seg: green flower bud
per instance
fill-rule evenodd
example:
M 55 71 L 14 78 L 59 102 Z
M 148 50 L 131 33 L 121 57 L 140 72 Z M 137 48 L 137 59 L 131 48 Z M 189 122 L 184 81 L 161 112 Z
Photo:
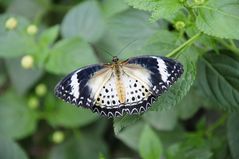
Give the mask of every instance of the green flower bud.
M 179 31 L 185 28 L 186 24 L 182 21 L 177 21 L 175 24 L 176 31 L 177 30 Z
M 36 25 L 29 25 L 27 28 L 27 33 L 30 35 L 35 35 L 38 31 L 38 29 Z
M 40 96 L 44 96 L 47 92 L 47 88 L 45 84 L 41 83 L 42 84 L 38 84 L 35 89 L 35 91 L 36 95 Z
M 35 109 L 39 107 L 39 101 L 37 97 L 32 96 L 32 98 L 31 96 L 28 100 L 28 107 L 32 109 Z
M 10 30 L 12 30 L 16 28 L 18 23 L 17 19 L 13 17 L 12 17 L 8 19 L 7 20 L 5 23 L 5 27 Z
M 57 144 L 58 144 L 64 141 L 65 136 L 63 132 L 61 131 L 55 131 L 52 136 L 52 141 Z
M 30 55 L 25 55 L 27 56 L 23 56 L 21 60 L 21 66 L 26 69 L 31 69 L 33 67 L 34 61 L 33 57 Z

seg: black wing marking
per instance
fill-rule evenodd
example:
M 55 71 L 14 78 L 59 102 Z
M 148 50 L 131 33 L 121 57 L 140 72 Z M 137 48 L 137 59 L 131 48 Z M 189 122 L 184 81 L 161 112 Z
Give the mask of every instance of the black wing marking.
M 128 59 L 128 63 L 131 64 L 137 64 L 151 71 L 151 78 L 150 80 L 152 84 L 152 90 L 155 94 L 157 96 L 161 95 L 165 90 L 166 90 L 182 75 L 183 71 L 183 65 L 175 60 L 164 57 L 158 56 L 139 56 L 141 57 L 137 57 Z
M 90 88 L 86 85 L 89 80 L 94 74 L 95 73 L 105 67 L 102 65 L 91 65 L 89 66 L 82 68 L 79 69 L 73 72 L 68 75 L 56 85 L 55 90 L 55 95 L 60 98 L 69 103 L 82 106 L 87 108 L 91 108 L 93 105 L 94 99 L 90 98 L 91 92 Z

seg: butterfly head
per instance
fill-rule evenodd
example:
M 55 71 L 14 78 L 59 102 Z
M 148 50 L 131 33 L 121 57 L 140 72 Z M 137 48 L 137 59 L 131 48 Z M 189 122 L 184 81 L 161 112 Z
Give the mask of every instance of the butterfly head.
M 117 56 L 113 56 L 112 62 L 117 63 L 119 60 Z

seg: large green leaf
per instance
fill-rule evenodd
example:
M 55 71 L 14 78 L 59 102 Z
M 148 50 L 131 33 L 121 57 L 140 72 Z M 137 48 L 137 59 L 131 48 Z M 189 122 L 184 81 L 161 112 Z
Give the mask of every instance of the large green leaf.
M 162 153 L 163 149 L 161 142 L 155 132 L 147 125 L 145 125 L 140 137 L 139 146 L 139 150 L 140 156 L 144 159 L 159 159 Z
M 116 14 L 118 14 L 123 11 L 129 8 L 129 7 L 124 1 L 114 0 L 104 0 L 102 4 L 102 9 L 104 13 L 104 14 L 106 17 L 110 17 Z
M 158 1 L 152 0 L 126 0 L 127 3 L 135 8 L 152 12 L 152 18 L 153 20 L 157 20 L 161 18 L 165 18 L 167 19 L 173 17 L 171 16 L 175 16 L 175 13 L 183 7 L 182 2 L 181 4 L 179 0 L 162 0 Z
M 0 138 L 0 158 L 3 159 L 26 159 L 28 158 L 26 154 L 19 145 L 10 139 L 5 136 L 4 137 L 1 133 Z
M 221 51 L 221 54 L 209 53 L 202 57 L 200 62 L 198 66 L 199 66 L 199 72 L 198 77 L 199 83 L 203 92 L 205 96 L 210 98 L 212 101 L 216 103 L 223 108 L 227 110 L 239 110 L 239 81 L 238 83 L 239 75 L 239 70 L 236 68 L 239 68 L 239 59 L 231 54 L 230 53 L 226 54 L 226 51 Z
M 66 74 L 71 72 L 79 68 L 87 65 L 96 63 L 98 62 L 97 58 L 89 44 L 81 39 L 77 38 L 69 38 L 71 39 L 66 39 L 62 40 L 55 44 L 51 50 L 49 51 L 49 55 L 48 59 L 46 63 L 46 69 L 51 72 L 58 74 Z
M 228 120 L 227 127 L 227 136 L 230 149 L 233 159 L 238 159 L 239 157 L 239 153 L 238 149 L 239 145 L 239 137 L 238 133 L 239 127 L 239 114 L 237 113 L 231 113 Z
M 46 97 L 44 105 L 45 117 L 49 124 L 55 127 L 57 126 L 61 126 L 69 128 L 79 127 L 80 126 L 84 126 L 93 122 L 98 119 L 98 115 L 94 113 L 89 110 L 83 108 L 68 104 L 64 102 L 52 95 L 52 93 L 51 93 L 46 96 Z
M 159 130 L 165 130 L 169 131 L 174 129 L 177 123 L 177 113 L 175 109 L 170 109 L 172 110 L 155 111 L 151 111 L 144 114 L 143 117 L 151 126 Z
M 125 58 L 129 58 L 127 57 L 138 55 L 138 53 L 136 54 L 135 50 L 137 50 L 142 47 L 149 37 L 151 37 L 159 28 L 158 24 L 149 22 L 148 19 L 149 16 L 146 13 L 138 11 L 132 10 L 128 10 L 121 13 L 111 17 L 108 21 L 109 27 L 108 31 L 106 34 L 106 36 L 101 43 L 104 43 L 105 47 L 106 48 L 115 55 L 116 54 L 124 48 L 123 53 L 128 53 L 126 54 L 121 54 L 121 56 L 119 57 Z
M 97 2 L 93 0 L 89 1 L 88 1 L 81 3 L 70 10 L 66 15 L 63 20 L 61 31 L 63 36 L 66 37 L 74 37 L 78 36 L 83 38 L 89 42 L 94 42 L 98 40 L 101 36 L 103 34 L 104 28 L 104 21 L 101 14 L 101 11 Z
M 118 138 L 128 146 L 133 149 L 137 151 L 139 147 L 138 144 L 139 146 L 139 141 L 141 133 L 144 127 L 145 123 L 141 121 L 139 121 L 137 122 L 132 125 L 132 124 L 128 127 L 126 128 L 128 129 L 124 129 L 117 133 L 116 136 Z
M 23 100 L 23 99 L 10 92 L 8 92 L 3 96 L 1 96 L 0 101 L 0 120 L 2 121 L 0 125 L 0 133 L 6 136 L 11 138 L 15 138 L 19 139 L 24 137 L 32 133 L 36 128 L 36 114 L 28 108 L 26 104 Z
M 238 28 L 239 22 L 239 5 L 238 0 L 210 0 L 201 5 L 195 7 L 198 8 L 198 15 L 196 20 L 196 24 L 199 29 L 203 32 L 210 35 L 215 36 L 222 38 L 224 38 L 239 39 L 239 32 Z
M 61 102 L 57 102 L 56 107 L 57 108 L 53 109 L 49 114 L 48 112 L 47 118 L 48 122 L 53 126 L 62 126 L 70 128 L 72 128 L 80 126 L 84 126 L 93 122 L 98 119 L 98 118 L 97 114 L 93 113 L 89 110 L 82 108 L 78 108 L 74 106 Z

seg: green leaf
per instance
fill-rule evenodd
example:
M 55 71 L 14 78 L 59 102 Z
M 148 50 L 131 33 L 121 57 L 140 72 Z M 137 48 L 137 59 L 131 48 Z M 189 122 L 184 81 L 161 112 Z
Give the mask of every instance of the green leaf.
M 152 12 L 152 16 L 151 18 L 155 21 L 161 18 L 166 18 L 164 19 L 172 18 L 172 17 L 176 15 L 174 14 L 178 11 L 182 8 L 183 8 L 183 6 L 180 2 L 179 0 L 162 0 L 158 1 L 152 0 L 126 0 L 127 3 L 135 8 Z
M 107 148 L 104 142 L 98 137 L 88 132 L 87 134 L 85 133 L 80 133 L 79 136 L 69 138 L 67 141 L 61 144 L 54 147 L 53 148 L 50 153 L 49 158 L 50 159 L 96 159 L 98 158 L 100 153 L 106 154 L 107 150 Z
M 49 123 L 50 124 L 55 127 L 56 126 L 63 126 L 68 128 L 81 127 L 89 124 L 97 120 L 98 118 L 97 114 L 94 113 L 89 110 L 83 108 L 79 108 L 62 102 L 58 102 L 56 103 L 55 104 L 55 109 L 48 113 L 46 117 Z
M 39 39 L 38 39 L 41 44 L 42 45 L 46 47 L 47 47 L 53 44 L 53 43 L 56 39 L 59 33 L 59 26 L 57 25 L 52 27 L 51 27 L 43 31 L 40 35 Z
M 239 59 L 231 54 L 230 51 L 227 55 L 226 53 L 228 51 L 221 51 L 221 54 L 209 53 L 202 57 L 200 62 L 198 66 L 199 66 L 199 69 L 198 78 L 201 89 L 204 93 L 205 97 L 209 97 L 212 101 L 216 103 L 224 109 L 229 110 L 239 110 L 239 84 L 237 79 L 239 78 L 239 73 L 237 68 L 239 68 Z
M 26 159 L 28 158 L 26 154 L 19 145 L 10 139 L 5 136 L 1 135 L 0 138 L 0 158 L 3 159 Z
M 216 37 L 234 39 L 239 39 L 239 31 L 237 26 L 239 25 L 239 11 L 238 13 L 239 7 L 238 0 L 226 0 L 228 1 L 222 0 L 210 0 L 204 3 L 204 5 L 196 6 L 194 7 L 199 9 L 198 10 L 198 14 L 199 14 L 196 19 L 196 26 L 203 32 L 209 35 L 216 36 Z
M 0 134 L 2 134 L 6 136 L 11 138 L 18 139 L 22 138 L 32 133 L 36 128 L 36 114 L 29 109 L 23 99 L 17 96 L 11 92 L 7 92 L 4 96 L 1 96 L 0 101 L 0 120 L 5 122 L 0 123 Z
M 167 31 L 168 30 L 160 30 L 158 31 L 148 39 L 146 43 L 139 52 L 145 53 L 151 55 L 160 55 L 164 56 L 175 49 L 182 41 L 180 37 L 179 38 L 179 34 Z
M 92 1 L 88 1 L 81 3 L 70 10 L 66 15 L 63 20 L 62 26 L 61 30 L 63 37 L 74 37 L 78 36 L 89 42 L 96 42 L 100 38 L 104 31 L 104 21 L 102 17 L 100 7 L 99 9 L 99 5 L 96 1 L 90 0 Z
M 178 114 L 179 118 L 184 119 L 188 119 L 192 117 L 198 110 L 201 107 L 199 106 L 205 105 L 201 103 L 205 100 L 203 100 L 203 97 L 201 97 L 197 94 L 195 89 L 191 88 L 188 94 L 178 103 L 176 107 Z
M 146 13 L 138 11 L 132 10 L 127 10 L 110 18 L 108 24 L 109 24 L 109 28 L 105 36 L 106 36 L 101 43 L 104 43 L 110 52 L 114 55 L 120 52 L 124 48 L 123 53 L 121 55 L 122 58 L 129 58 L 127 57 L 138 55 L 135 50 L 139 50 L 144 44 L 159 28 L 158 24 L 149 22 L 148 19 L 149 16 Z M 125 48 L 128 44 L 129 46 Z
M 39 79 L 42 75 L 42 70 L 39 70 L 35 68 L 31 69 L 26 69 L 22 68 L 20 58 L 16 58 L 14 59 L 10 59 L 6 60 L 6 64 L 9 76 L 10 76 L 11 82 L 16 90 L 18 94 L 25 94 Z
M 136 115 L 124 115 L 126 116 L 115 118 L 114 119 L 114 132 L 116 135 L 120 132 L 125 128 L 130 125 L 131 125 L 137 121 L 141 119 L 140 116 Z
M 82 40 L 78 38 L 69 38 L 71 39 L 66 39 L 62 40 L 55 44 L 51 50 L 49 51 L 49 55 L 48 59 L 46 63 L 46 69 L 51 72 L 58 74 L 65 74 L 69 73 L 78 68 L 81 67 L 91 64 L 97 63 L 98 62 L 97 58 L 89 44 Z
M 140 137 L 139 146 L 139 150 L 140 156 L 144 159 L 159 159 L 162 153 L 163 149 L 161 142 L 158 137 L 152 129 L 147 125 L 145 125 Z
M 150 110 L 160 110 L 167 109 L 171 108 L 181 101 L 183 97 L 187 94 L 194 81 L 196 74 L 195 65 L 195 61 L 193 61 L 189 58 L 184 56 L 181 56 L 178 60 L 182 63 L 184 68 L 184 72 L 178 81 L 169 88 L 168 91 L 167 91 L 158 98 L 158 101 L 153 104 Z
M 159 130 L 164 130 L 169 131 L 174 129 L 177 123 L 177 112 L 173 109 L 169 110 L 157 111 L 155 112 L 151 111 L 144 114 L 143 117 L 151 126 Z
M 118 14 L 123 11 L 129 8 L 127 4 L 125 3 L 123 2 L 125 1 L 113 0 L 104 0 L 102 4 L 102 9 L 104 13 L 104 14 L 106 17 L 110 17 L 116 14 Z
M 239 138 L 238 134 L 239 126 L 239 114 L 237 113 L 231 113 L 228 120 L 227 127 L 227 135 L 230 151 L 232 155 L 233 159 L 238 159 L 239 157 L 239 153 L 238 149 L 239 145 Z
M 136 123 L 132 125 L 132 124 L 128 127 L 126 128 L 128 129 L 124 129 L 117 133 L 116 136 L 118 138 L 128 146 L 133 149 L 137 151 L 139 147 L 139 143 L 140 135 L 144 127 L 145 123 L 141 121 L 137 121 L 139 122 L 134 122 Z

